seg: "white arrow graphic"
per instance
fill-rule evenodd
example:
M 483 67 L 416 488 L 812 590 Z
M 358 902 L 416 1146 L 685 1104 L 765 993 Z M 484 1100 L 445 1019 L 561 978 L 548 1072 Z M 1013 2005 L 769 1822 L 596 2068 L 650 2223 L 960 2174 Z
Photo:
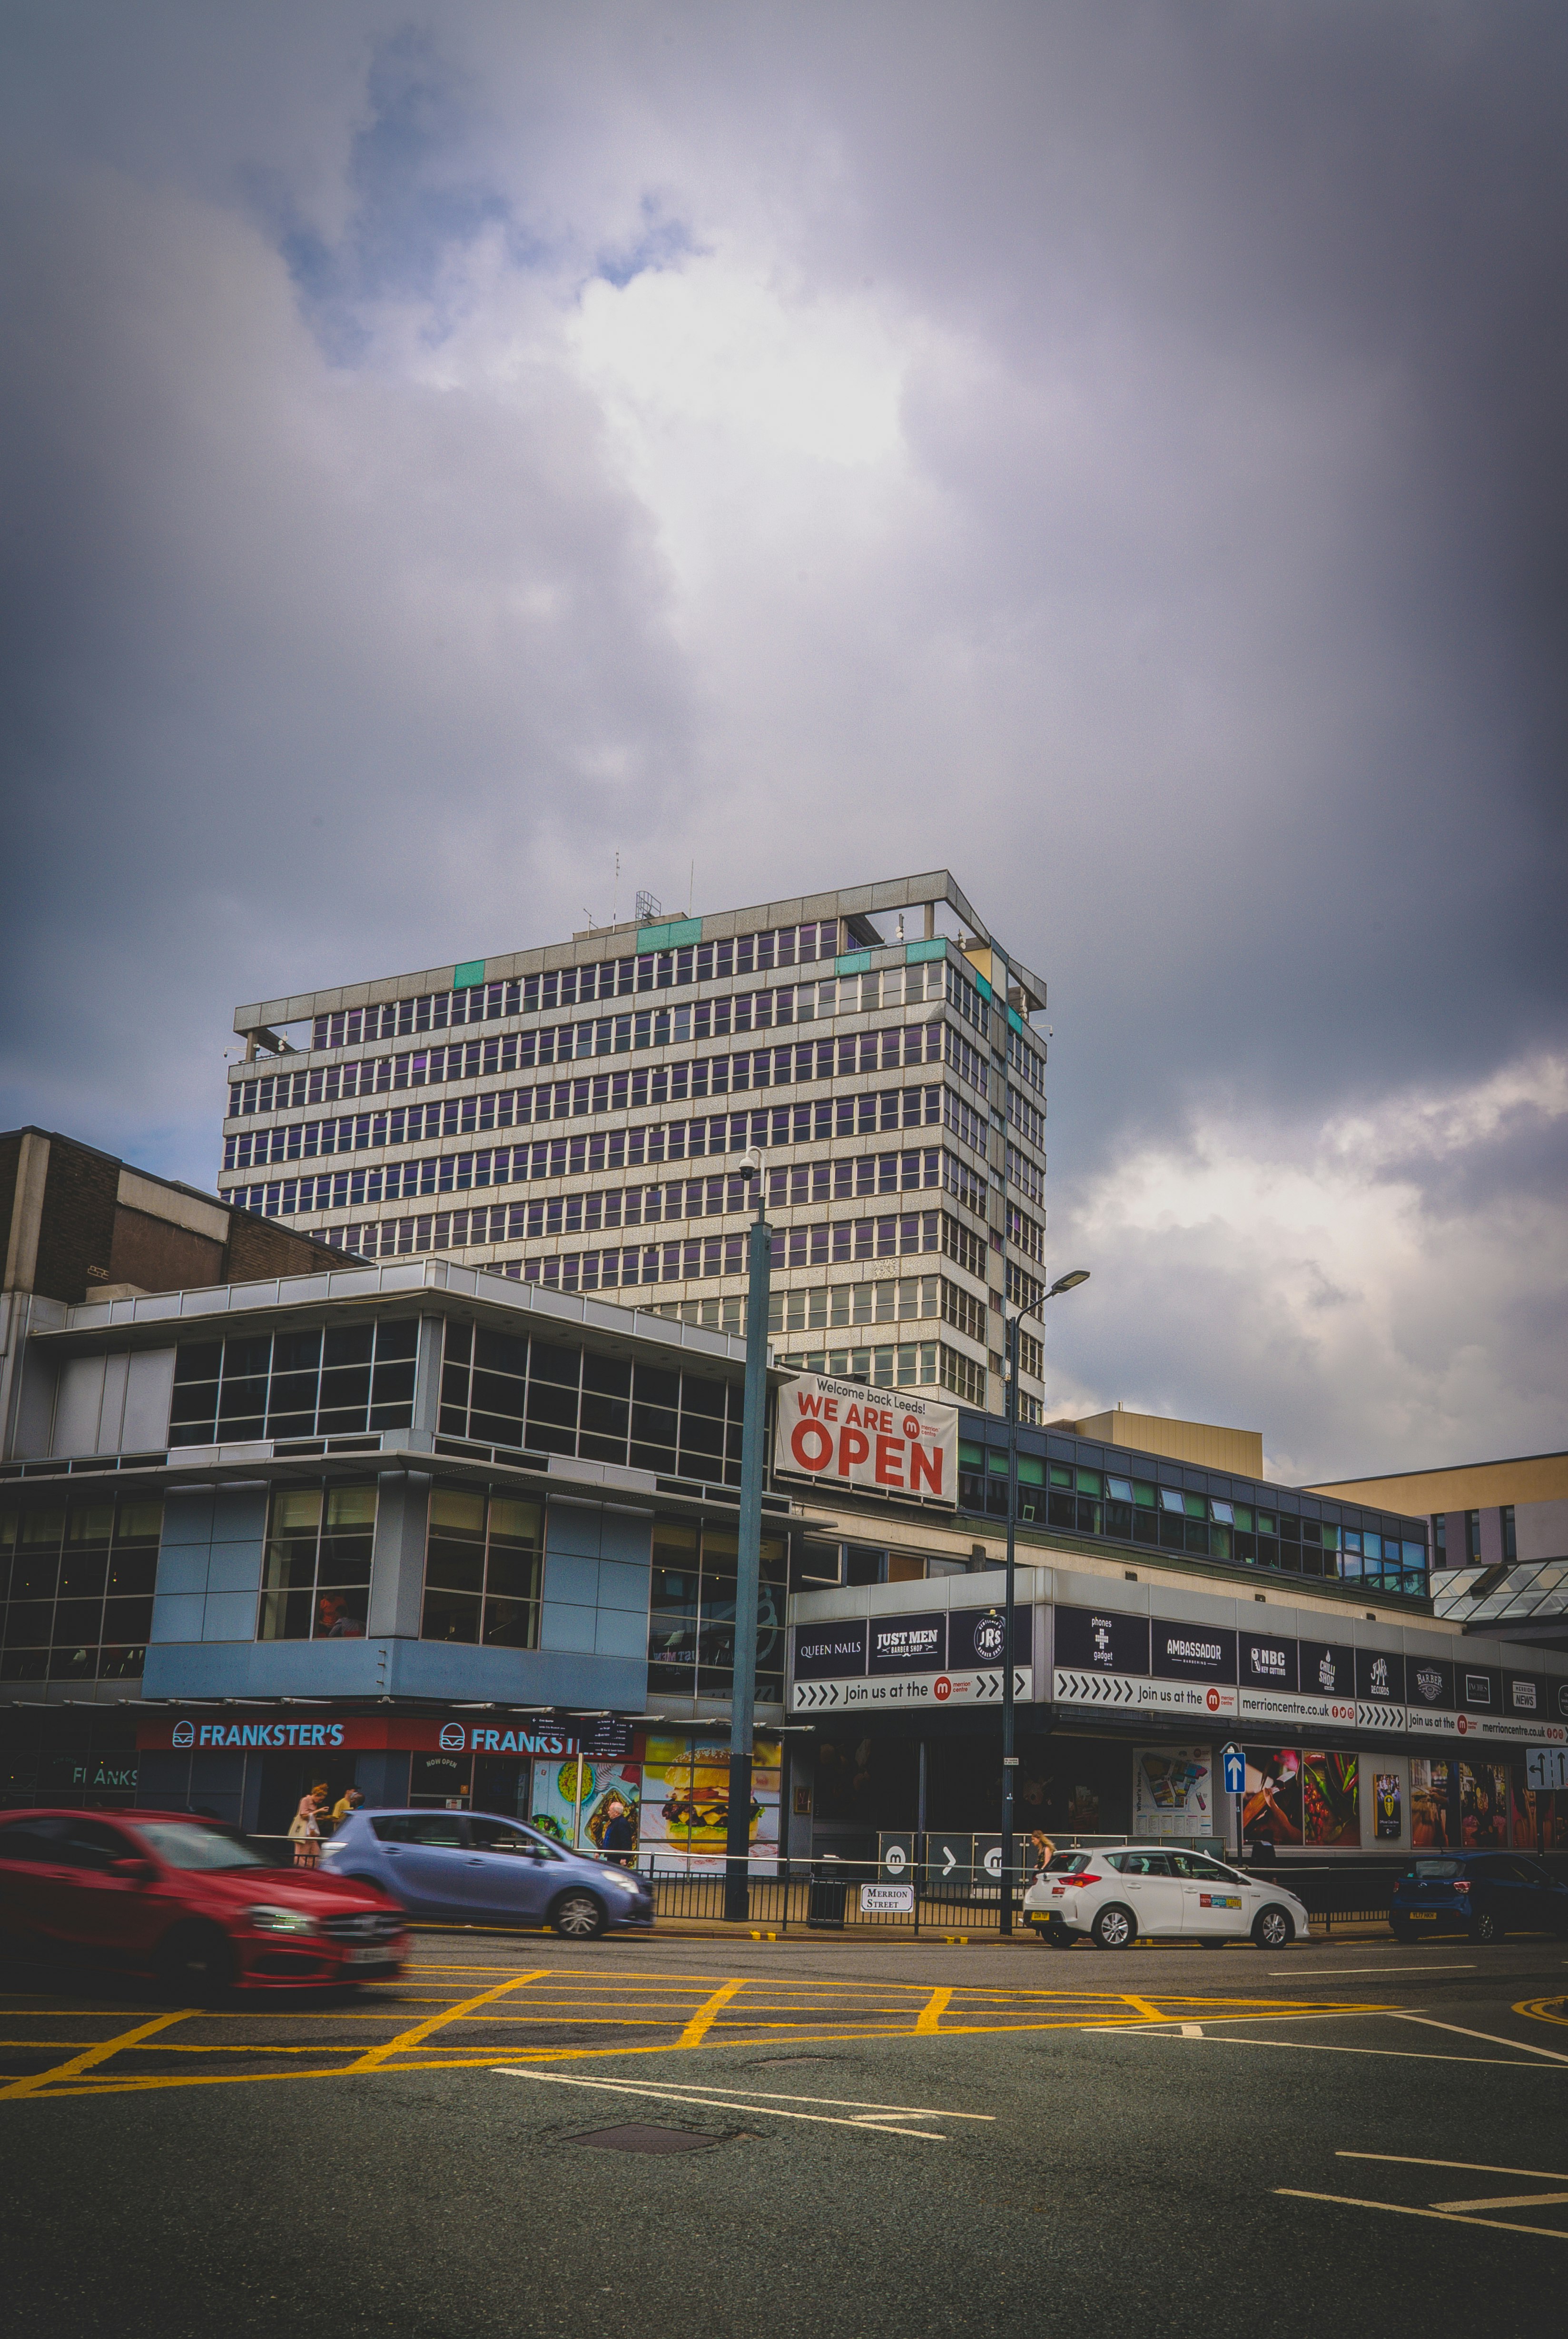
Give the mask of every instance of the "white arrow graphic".
M 953 1851 L 950 1846 L 944 1845 L 942 1848 L 944 1859 L 944 1865 L 942 1872 L 944 1877 L 950 1874 L 956 1864 Z

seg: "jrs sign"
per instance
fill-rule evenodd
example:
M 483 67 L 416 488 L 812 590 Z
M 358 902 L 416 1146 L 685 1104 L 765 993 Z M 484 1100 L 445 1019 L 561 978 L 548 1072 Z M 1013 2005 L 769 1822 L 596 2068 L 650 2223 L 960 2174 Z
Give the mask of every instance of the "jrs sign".
M 783 1387 L 777 1401 L 774 1451 L 774 1471 L 812 1477 L 832 1485 L 872 1487 L 924 1502 L 957 1505 L 958 1410 L 908 1393 L 875 1389 L 825 1376 L 807 1374 Z

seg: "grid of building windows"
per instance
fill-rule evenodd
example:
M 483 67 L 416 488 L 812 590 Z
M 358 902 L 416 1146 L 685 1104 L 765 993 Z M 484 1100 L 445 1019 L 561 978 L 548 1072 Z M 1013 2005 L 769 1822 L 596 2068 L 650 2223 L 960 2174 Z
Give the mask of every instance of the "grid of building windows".
M 274 1488 L 271 1496 L 256 1637 L 263 1641 L 363 1637 L 367 1626 L 377 1492 L 373 1483 Z
M 1425 1597 L 1428 1548 L 1416 1522 L 1326 1502 L 1307 1503 L 1285 1490 L 1257 1486 L 1213 1473 L 1159 1465 L 1149 1457 L 1128 1454 L 1109 1464 L 1102 1449 L 1051 1436 L 1017 1456 L 1018 1516 L 1023 1523 L 1297 1576 L 1358 1584 L 1381 1596 Z M 1005 1518 L 1007 1509 L 1008 1460 L 1005 1448 L 960 1437 L 960 1507 Z
M 162 1526 L 162 1501 L 142 1499 L 72 1501 L 37 1506 L 0 1505 L 0 1678 L 15 1682 L 84 1682 L 138 1678 L 143 1673 Z
M 441 1436 L 493 1447 L 515 1447 L 616 1463 L 698 1482 L 739 1484 L 744 1396 L 742 1385 L 626 1360 L 571 1346 L 449 1322 L 446 1330 L 439 1421 Z
M 436 1482 L 430 1495 L 421 1632 L 423 1639 L 528 1650 L 538 1646 L 543 1565 L 542 1507 L 481 1488 Z
M 736 1536 L 733 1529 L 657 1519 L 654 1525 L 648 1638 L 648 1688 L 651 1694 L 726 1697 L 731 1693 L 735 1637 Z M 762 1540 L 756 1654 L 755 1696 L 759 1703 L 782 1703 L 784 1693 L 784 1616 L 787 1594 L 787 1546 L 784 1538 L 764 1535 Z
M 927 1341 L 791 1348 L 779 1361 L 793 1370 L 832 1374 L 883 1388 L 960 1386 L 953 1377 L 967 1362 L 943 1342 Z
M 240 1025 L 270 1056 L 231 1081 L 223 1189 L 253 1210 L 308 1223 L 332 1246 L 374 1259 L 428 1250 L 490 1250 L 499 1270 L 563 1290 L 622 1291 L 656 1284 L 731 1285 L 745 1278 L 744 1245 L 716 1232 L 677 1241 L 581 1242 L 582 1238 L 741 1213 L 729 1176 L 639 1179 L 643 1171 L 768 1147 L 833 1157 L 778 1163 L 764 1189 L 772 1213 L 935 1188 L 985 1227 L 979 1243 L 938 1238 L 958 1275 L 977 1278 L 963 1315 L 973 1328 L 1001 1298 L 986 1253 L 1015 1247 L 1038 1268 L 1042 1261 L 1044 1052 L 1026 1027 L 1045 999 L 1039 979 L 1001 964 L 991 945 L 937 937 L 938 899 L 968 914 L 946 875 L 924 911 L 926 940 L 886 939 L 862 895 L 821 897 L 811 906 L 843 914 L 723 935 L 715 923 L 745 925 L 748 917 L 640 923 L 634 951 L 600 958 L 607 938 L 576 936 L 569 966 L 506 960 L 496 981 L 480 960 L 456 967 L 451 986 L 314 1014 L 307 1061 L 259 1017 Z M 816 1227 L 782 1229 L 781 1268 L 887 1254 L 883 1241 L 830 1229 L 824 1212 Z M 955 1350 L 974 1338 L 981 1388 L 995 1366 L 993 1342 L 953 1323 Z M 906 1132 L 942 1127 L 942 1144 L 911 1146 Z M 905 1146 L 877 1153 L 863 1140 L 897 1131 Z M 526 1185 L 537 1192 L 492 1201 L 484 1190 Z M 706 1321 L 711 1300 L 696 1288 L 690 1294 Z M 580 1178 L 592 1195 L 564 1190 Z
M 169 1435 L 172 1448 L 260 1440 L 301 1440 L 367 1434 L 411 1425 L 418 1321 L 409 1318 L 255 1335 L 234 1335 L 214 1341 L 182 1342 L 177 1352 Z

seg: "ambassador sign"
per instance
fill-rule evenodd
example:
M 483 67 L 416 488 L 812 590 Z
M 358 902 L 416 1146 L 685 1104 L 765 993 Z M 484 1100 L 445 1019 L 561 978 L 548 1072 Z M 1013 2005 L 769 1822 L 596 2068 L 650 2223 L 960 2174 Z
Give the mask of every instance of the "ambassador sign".
M 870 1487 L 923 1502 L 957 1506 L 958 1408 L 921 1396 L 865 1387 L 826 1376 L 806 1374 L 784 1386 L 778 1395 L 774 1442 L 774 1471 L 809 1476 L 833 1485 Z

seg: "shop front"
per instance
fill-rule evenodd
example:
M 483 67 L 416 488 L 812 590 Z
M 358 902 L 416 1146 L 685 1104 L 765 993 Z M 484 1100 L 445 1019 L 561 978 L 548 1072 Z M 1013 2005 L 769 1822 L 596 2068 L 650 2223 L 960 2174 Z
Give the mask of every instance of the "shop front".
M 650 1729 L 620 1717 L 520 1716 L 456 1710 L 416 1714 L 299 1709 L 298 1705 L 273 1710 L 177 1709 L 137 1725 L 137 1800 L 143 1804 L 199 1808 L 265 1838 L 281 1838 L 306 1795 L 328 1816 L 350 1788 L 370 1806 L 471 1809 L 524 1820 L 568 1847 L 597 1851 L 616 1819 L 629 1821 L 640 1863 L 716 1872 L 724 1864 L 728 1804 L 728 1730 Z M 768 1870 L 778 1858 L 782 1752 L 779 1739 L 757 1739 L 754 1747 L 751 1829 L 753 1862 Z

